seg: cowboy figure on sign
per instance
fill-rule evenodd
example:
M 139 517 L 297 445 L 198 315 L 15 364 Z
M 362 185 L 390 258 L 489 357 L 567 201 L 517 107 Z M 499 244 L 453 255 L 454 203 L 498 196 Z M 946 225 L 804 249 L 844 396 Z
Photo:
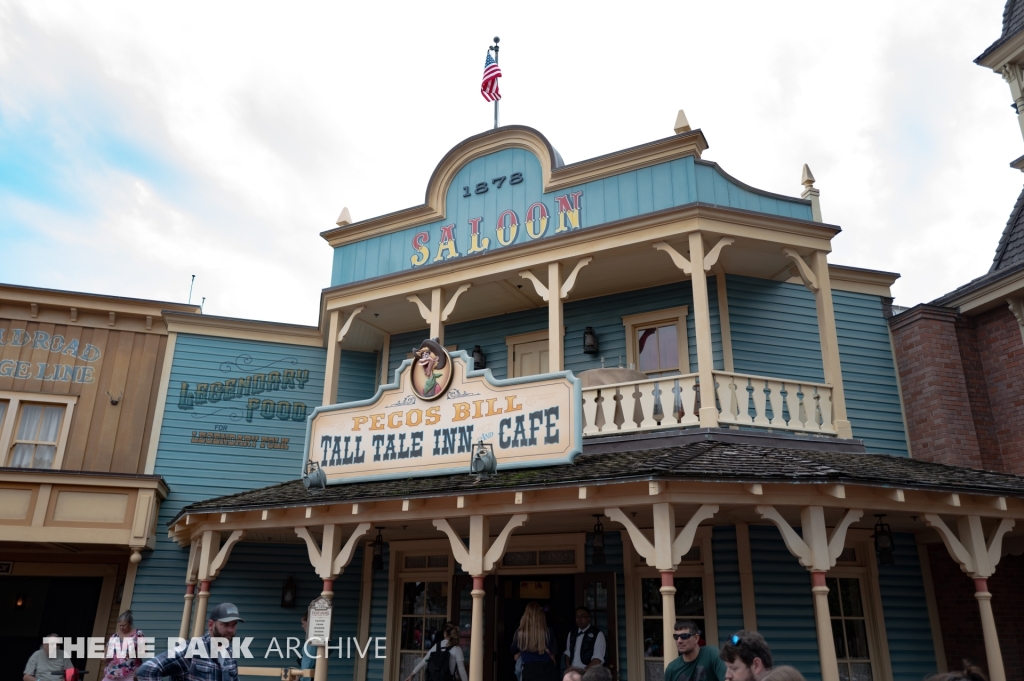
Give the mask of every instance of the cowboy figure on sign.
M 446 390 L 451 378 L 451 361 L 445 348 L 435 339 L 428 339 L 423 341 L 419 347 L 413 351 L 414 356 L 413 389 L 419 396 L 425 399 L 432 399 L 440 395 Z

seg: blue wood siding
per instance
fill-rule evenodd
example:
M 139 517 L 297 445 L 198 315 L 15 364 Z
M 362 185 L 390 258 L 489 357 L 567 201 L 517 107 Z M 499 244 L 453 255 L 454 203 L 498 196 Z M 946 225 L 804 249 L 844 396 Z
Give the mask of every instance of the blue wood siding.
M 824 383 L 824 377 L 814 295 L 803 286 L 781 282 L 727 274 L 728 303 L 735 372 Z
M 373 571 L 372 584 L 369 633 L 371 638 L 384 638 L 388 637 L 387 626 L 387 620 L 389 585 L 390 545 L 386 542 L 383 548 L 383 570 Z M 383 681 L 384 673 L 385 658 L 376 658 L 372 647 L 367 658 L 367 681 Z M 388 655 L 393 654 L 390 646 L 387 650 Z
M 902 416 L 899 391 L 888 326 L 882 312 L 882 302 L 879 296 L 833 290 L 833 300 L 848 417 L 851 422 L 854 437 L 863 439 L 868 451 L 905 456 L 909 455 Z
M 601 366 L 602 356 L 606 366 L 613 367 L 626 362 L 626 340 L 622 317 L 631 315 L 685 305 L 689 308 L 686 322 L 691 372 L 696 372 L 697 363 L 691 282 L 683 281 L 678 283 L 606 296 L 567 302 L 563 308 L 566 333 L 564 342 L 565 368 L 576 373 Z M 487 358 L 487 366 L 496 378 L 506 378 L 508 374 L 506 336 L 547 330 L 548 311 L 546 306 L 539 308 L 445 326 L 445 344 L 470 353 L 475 345 L 480 345 Z M 428 329 L 392 335 L 388 379 L 393 379 L 393 374 L 409 352 L 427 336 Z M 716 368 L 722 368 L 722 349 L 717 292 L 713 277 L 708 279 L 714 360 Z M 598 337 L 600 350 L 598 355 L 583 354 L 583 334 L 587 326 L 593 327 Z
M 586 553 L 585 564 L 586 572 L 614 572 L 616 583 L 616 636 L 619 677 L 620 681 L 628 681 L 627 644 L 624 569 L 624 552 L 621 537 L 621 533 L 613 531 L 605 531 L 605 565 L 593 565 L 593 533 L 587 533 L 585 549 Z
M 820 681 L 821 677 L 812 594 L 809 572 L 789 553 L 778 530 L 773 526 L 749 526 L 758 629 L 771 647 L 775 664 L 789 664 L 800 670 L 808 681 Z
M 879 586 L 894 681 L 915 681 L 937 671 L 931 627 L 915 538 L 912 534 L 895 533 L 895 565 L 879 566 Z
M 505 149 L 470 161 L 460 169 L 447 190 L 445 218 L 432 223 L 397 231 L 335 248 L 331 284 L 335 286 L 412 269 L 413 237 L 420 232 L 429 233 L 429 259 L 418 268 L 427 269 L 434 263 L 443 225 L 454 225 L 455 246 L 460 257 L 465 257 L 470 246 L 470 220 L 481 216 L 480 236 L 490 240 L 488 251 L 503 247 L 497 241 L 497 219 L 502 210 L 513 209 L 519 219 L 518 233 L 508 246 L 532 241 L 525 228 L 526 209 L 537 200 L 547 207 L 549 218 L 546 230 L 539 238 L 553 238 L 559 221 L 555 198 L 580 191 L 580 227 L 588 228 L 665 209 L 697 203 L 734 208 L 806 220 L 811 220 L 810 206 L 802 200 L 769 197 L 741 187 L 712 164 L 698 162 L 688 157 L 601 179 L 555 192 L 542 193 L 540 163 L 533 154 L 523 149 Z M 518 185 L 505 184 L 500 188 L 490 183 L 493 178 L 521 171 L 524 180 Z M 487 193 L 463 196 L 463 186 L 474 188 L 480 181 L 489 184 Z
M 736 533 L 735 526 L 719 526 L 712 529 L 712 545 L 719 642 L 725 642 L 735 632 L 743 629 L 743 609 L 738 560 Z
M 379 353 L 368 352 L 342 351 L 340 359 L 338 388 L 337 395 L 337 403 L 342 403 L 366 399 L 373 396 L 376 390 L 377 369 L 379 362 Z

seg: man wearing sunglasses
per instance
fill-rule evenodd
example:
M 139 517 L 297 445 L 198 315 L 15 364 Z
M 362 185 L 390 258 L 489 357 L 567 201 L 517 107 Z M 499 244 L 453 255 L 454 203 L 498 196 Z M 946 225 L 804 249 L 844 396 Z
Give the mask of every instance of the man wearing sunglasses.
M 727 669 L 716 647 L 709 646 L 700 647 L 700 630 L 693 620 L 680 620 L 675 623 L 673 636 L 679 656 L 669 664 L 664 673 L 664 681 L 725 681 Z

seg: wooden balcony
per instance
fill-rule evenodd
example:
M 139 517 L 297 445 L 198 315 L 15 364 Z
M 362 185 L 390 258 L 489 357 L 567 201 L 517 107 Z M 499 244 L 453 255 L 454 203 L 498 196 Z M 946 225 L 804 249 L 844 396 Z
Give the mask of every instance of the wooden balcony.
M 719 423 L 725 426 L 750 427 L 836 436 L 836 428 L 833 421 L 832 390 L 829 385 L 778 378 L 714 371 Z M 699 374 L 691 374 L 653 378 L 640 381 L 597 386 L 583 389 L 584 435 L 640 432 L 660 429 L 697 427 L 699 423 Z

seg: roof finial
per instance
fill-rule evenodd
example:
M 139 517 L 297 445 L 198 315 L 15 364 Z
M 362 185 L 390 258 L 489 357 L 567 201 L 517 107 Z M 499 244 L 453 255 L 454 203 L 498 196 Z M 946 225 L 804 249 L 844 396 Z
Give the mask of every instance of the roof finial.
M 339 226 L 344 226 L 352 223 L 352 218 L 348 207 L 344 207 L 335 223 Z
M 819 190 L 814 187 L 815 179 L 808 165 L 803 165 L 801 182 L 804 187 L 801 197 L 805 199 L 809 199 L 811 204 L 812 220 L 816 222 L 823 222 L 822 218 L 819 198 L 820 194 Z
M 691 130 L 691 126 L 689 124 L 683 108 L 678 111 L 674 127 L 675 134 L 681 134 L 685 132 L 689 132 Z

